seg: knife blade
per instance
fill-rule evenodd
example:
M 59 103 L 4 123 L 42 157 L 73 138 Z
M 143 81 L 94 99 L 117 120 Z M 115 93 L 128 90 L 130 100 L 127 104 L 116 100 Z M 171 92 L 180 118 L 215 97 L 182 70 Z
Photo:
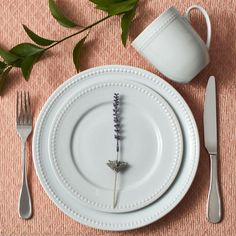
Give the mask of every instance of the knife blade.
M 204 108 L 204 136 L 205 146 L 209 154 L 217 154 L 217 122 L 216 101 L 216 94 L 215 77 L 211 76 L 208 81 L 208 83 L 206 89 L 205 99 Z
M 208 81 L 205 97 L 204 108 L 203 120 L 204 126 L 204 140 L 205 146 L 209 154 L 210 158 L 210 184 L 208 196 L 207 211 L 207 218 L 210 223 L 218 223 L 222 220 L 221 198 L 219 190 L 218 178 L 217 167 L 217 120 L 216 97 L 216 88 L 215 77 L 211 76 Z

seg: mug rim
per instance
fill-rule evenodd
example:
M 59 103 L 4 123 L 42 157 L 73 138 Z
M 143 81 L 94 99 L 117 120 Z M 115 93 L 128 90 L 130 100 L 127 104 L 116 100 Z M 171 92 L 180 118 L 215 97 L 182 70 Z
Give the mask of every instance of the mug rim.
M 179 16 L 180 16 L 180 14 L 177 9 L 173 6 L 170 7 L 163 12 L 148 25 L 133 41 L 131 44 L 136 50 L 140 52 L 141 51 L 147 46 L 152 38 L 157 36 L 163 30 L 173 21 Z

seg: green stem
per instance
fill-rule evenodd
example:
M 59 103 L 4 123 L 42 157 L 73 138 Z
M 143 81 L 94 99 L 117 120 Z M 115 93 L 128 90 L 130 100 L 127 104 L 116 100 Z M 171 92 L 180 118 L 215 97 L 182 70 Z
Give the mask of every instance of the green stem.
M 109 15 L 105 17 L 96 22 L 93 23 L 87 26 L 81 30 L 78 31 L 72 34 L 67 36 L 68 37 L 63 38 L 50 46 L 46 48 L 45 47 L 45 51 L 50 49 L 51 48 L 64 41 L 70 38 L 83 32 L 89 29 L 90 29 L 96 25 L 102 22 L 111 17 L 110 15 Z

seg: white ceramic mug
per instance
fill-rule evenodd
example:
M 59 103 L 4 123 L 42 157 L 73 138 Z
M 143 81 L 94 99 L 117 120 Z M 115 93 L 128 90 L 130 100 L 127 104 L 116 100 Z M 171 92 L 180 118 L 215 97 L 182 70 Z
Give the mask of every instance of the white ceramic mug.
M 202 69 L 206 67 L 210 60 L 208 50 L 210 46 L 211 36 L 211 26 L 210 19 L 205 9 L 198 5 L 194 5 L 188 8 L 184 16 L 181 16 L 175 7 L 171 7 L 163 13 L 156 19 L 132 42 L 132 46 L 151 63 L 163 74 L 170 79 L 182 83 L 186 83 L 192 80 Z M 207 39 L 205 43 L 191 25 L 189 18 L 190 12 L 194 9 L 199 10 L 205 18 L 207 26 Z

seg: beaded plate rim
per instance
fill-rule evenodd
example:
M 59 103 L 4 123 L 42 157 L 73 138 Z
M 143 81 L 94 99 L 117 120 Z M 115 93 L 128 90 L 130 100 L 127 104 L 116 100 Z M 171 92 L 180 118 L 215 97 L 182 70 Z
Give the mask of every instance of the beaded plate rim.
M 53 164 L 58 175 L 63 183 L 67 189 L 69 191 L 83 203 L 90 207 L 102 210 L 110 210 L 110 212 L 125 212 L 129 211 L 136 210 L 149 204 L 159 198 L 166 190 L 170 186 L 178 172 L 182 160 L 183 148 L 183 142 L 182 131 L 179 124 L 176 116 L 165 100 L 158 94 L 151 90 L 141 85 L 135 85 L 128 81 L 126 82 L 105 82 L 86 87 L 77 93 L 69 99 L 64 107 L 60 110 L 55 119 L 52 128 L 52 132 L 50 138 L 50 144 L 49 148 L 52 155 Z M 143 93 L 152 99 L 153 99 L 153 102 L 158 103 L 168 119 L 173 131 L 175 146 L 176 144 L 171 168 L 165 181 L 159 188 L 153 188 L 152 194 L 148 197 L 139 202 L 135 201 L 131 204 L 117 206 L 114 211 L 112 205 L 98 203 L 91 200 L 82 195 L 70 184 L 68 180 L 63 174 L 60 166 L 57 160 L 56 155 L 55 141 L 59 126 L 63 117 L 68 111 L 75 101 L 79 99 L 85 95 L 90 94 L 98 89 L 101 89 L 107 87 L 111 87 L 113 86 L 122 87 L 126 87 L 137 90 L 138 92 Z
M 41 184 L 51 200 L 65 213 L 69 216 L 83 224 L 99 229 L 108 230 L 113 230 L 117 231 L 135 229 L 149 224 L 161 218 L 175 207 L 183 198 L 190 187 L 196 173 L 198 165 L 200 148 L 199 145 L 199 136 L 195 120 L 188 105 L 179 93 L 169 84 L 156 75 L 143 69 L 130 66 L 118 65 L 107 65 L 89 69 L 81 73 L 74 76 L 69 80 L 65 82 L 57 88 L 44 105 L 38 117 L 33 138 L 33 143 L 32 148 L 34 165 L 36 170 L 36 172 Z M 41 134 L 40 132 L 42 124 L 50 110 L 50 106 L 55 102 L 56 98 L 63 94 L 68 89 L 75 84 L 86 80 L 95 75 L 106 73 L 115 73 L 120 72 L 118 73 L 132 74 L 148 80 L 155 86 L 159 86 L 174 98 L 183 111 L 187 122 L 191 129 L 191 135 L 195 138 L 192 144 L 193 152 L 192 150 L 193 160 L 191 163 L 191 172 L 185 182 L 181 189 L 168 205 L 164 207 L 160 211 L 156 212 L 150 216 L 142 219 L 126 223 L 110 223 L 90 218 L 72 210 L 63 202 L 59 199 L 49 185 L 40 162 L 39 153 L 39 141 Z

